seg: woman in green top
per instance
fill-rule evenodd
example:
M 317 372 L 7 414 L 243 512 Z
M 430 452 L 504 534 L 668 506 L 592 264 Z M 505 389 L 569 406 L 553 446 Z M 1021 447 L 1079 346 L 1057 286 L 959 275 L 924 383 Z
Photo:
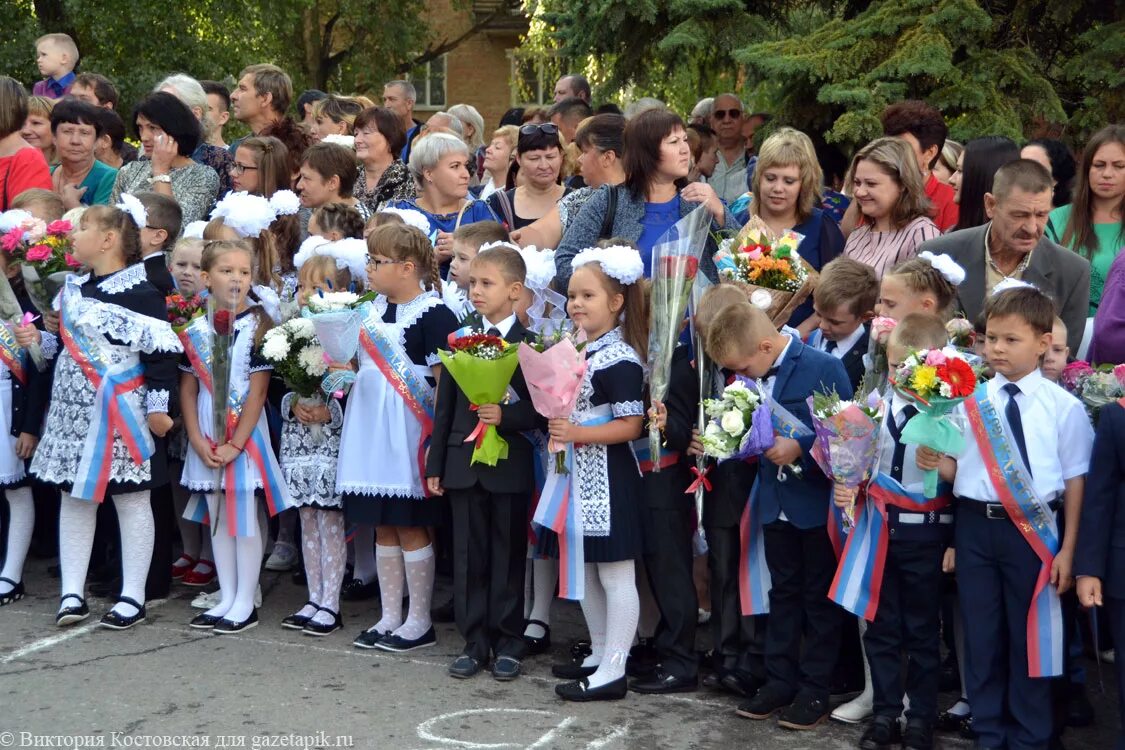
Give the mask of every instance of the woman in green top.
M 1048 238 L 1081 254 L 1091 262 L 1090 316 L 1094 314 L 1101 299 L 1106 276 L 1113 261 L 1125 244 L 1125 138 L 1125 125 L 1116 124 L 1105 127 L 1093 136 L 1083 152 L 1072 203 L 1051 211 L 1046 229 Z

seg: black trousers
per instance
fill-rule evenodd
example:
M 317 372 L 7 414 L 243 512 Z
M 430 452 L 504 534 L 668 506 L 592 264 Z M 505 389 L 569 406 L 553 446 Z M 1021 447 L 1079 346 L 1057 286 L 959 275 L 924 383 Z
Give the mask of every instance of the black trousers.
M 838 655 L 843 611 L 827 597 L 837 564 L 835 553 L 825 527 L 802 530 L 783 520 L 764 525 L 765 556 L 773 584 L 769 593 L 770 621 L 766 639 L 766 667 L 770 683 L 781 683 L 795 695 L 800 694 L 807 699 L 828 701 L 832 674 Z
M 1125 643 L 1125 599 L 1121 599 L 1104 596 L 1104 610 L 1108 615 L 1110 626 L 1115 643 Z M 1117 659 L 1114 666 L 1118 682 L 1118 705 L 1119 713 L 1118 717 L 1119 727 L 1125 722 L 1125 672 L 1125 659 Z M 1116 750 L 1125 750 L 1125 730 L 1119 729 L 1118 739 L 1115 746 Z
M 705 527 L 708 550 L 708 563 L 710 579 L 711 614 L 710 625 L 717 669 L 739 673 L 755 681 L 762 682 L 766 681 L 765 656 L 765 643 L 768 615 L 742 617 L 739 587 L 739 570 L 741 543 L 739 526 Z
M 965 682 L 973 714 L 973 725 L 982 746 L 1025 750 L 1047 747 L 1052 733 L 1052 680 L 1028 676 L 1027 616 L 1040 567 L 1040 560 L 1011 521 L 990 519 L 969 510 L 958 509 L 955 528 L 957 581 L 965 628 Z
M 679 678 L 695 679 L 698 669 L 698 659 L 695 649 L 695 641 L 698 618 L 697 597 L 693 579 L 692 528 L 695 511 L 689 503 L 684 502 L 675 507 L 646 508 L 644 522 L 645 553 L 644 560 L 650 586 L 661 615 L 655 638 L 655 645 L 665 670 Z
M 154 523 L 154 541 L 153 552 L 146 584 L 145 600 L 165 598 L 171 593 L 171 568 L 173 561 L 173 546 L 177 528 L 170 484 L 159 487 L 153 488 L 150 492 L 150 502 Z
M 525 653 L 524 632 L 524 585 L 527 538 L 526 528 L 529 496 L 525 494 L 495 494 L 487 492 L 478 484 L 469 490 L 448 490 L 453 524 L 454 610 L 457 627 L 466 643 L 463 653 L 486 664 L 492 654 L 521 659 Z
M 940 670 L 940 618 L 942 579 L 941 565 L 945 547 L 941 542 L 905 542 L 893 541 L 889 543 L 876 619 L 869 624 L 864 636 L 864 644 L 871 671 L 874 715 L 898 718 L 903 709 L 902 654 L 907 656 L 905 691 L 911 701 L 907 717 L 932 725 L 936 720 Z

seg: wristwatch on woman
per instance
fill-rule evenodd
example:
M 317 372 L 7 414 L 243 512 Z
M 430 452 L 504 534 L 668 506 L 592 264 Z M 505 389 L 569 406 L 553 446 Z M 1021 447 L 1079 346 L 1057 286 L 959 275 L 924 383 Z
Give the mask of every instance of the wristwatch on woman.
M 148 183 L 152 185 L 159 183 L 164 183 L 171 184 L 172 180 L 169 174 L 163 174 L 159 175 L 155 175 L 149 178 Z

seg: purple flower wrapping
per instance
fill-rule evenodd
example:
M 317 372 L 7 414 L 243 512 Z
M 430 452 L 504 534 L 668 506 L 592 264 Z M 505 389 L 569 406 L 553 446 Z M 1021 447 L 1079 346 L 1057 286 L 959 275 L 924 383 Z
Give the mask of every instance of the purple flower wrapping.
M 768 406 L 763 402 L 753 411 L 750 429 L 744 434 L 738 450 L 731 458 L 741 460 L 762 454 L 774 446 L 775 438 L 771 414 Z
M 816 436 L 811 454 L 827 477 L 852 489 L 870 477 L 874 469 L 880 427 L 880 423 L 863 412 L 858 406 L 853 405 L 826 419 L 817 418 L 812 407 L 812 396 L 808 399 Z

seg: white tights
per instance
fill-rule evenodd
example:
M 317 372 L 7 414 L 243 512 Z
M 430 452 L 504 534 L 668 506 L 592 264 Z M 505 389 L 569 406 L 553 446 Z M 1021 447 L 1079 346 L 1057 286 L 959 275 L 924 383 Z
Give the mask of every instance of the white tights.
M 320 623 L 328 625 L 334 623 L 334 618 L 322 609 L 338 613 L 341 587 L 346 564 L 346 547 L 343 514 L 339 511 L 327 510 L 303 506 L 299 511 L 301 524 L 303 555 L 309 593 L 309 600 L 318 606 L 315 610 L 307 605 L 298 614 L 309 617 Z
M 247 620 L 254 610 L 254 597 L 257 590 L 264 546 L 260 527 L 252 529 L 252 536 L 235 537 L 228 534 L 226 520 L 212 536 L 212 546 L 220 588 L 220 602 L 205 614 L 227 619 L 237 623 Z M 207 497 L 209 515 L 213 523 L 220 518 L 219 504 L 221 495 L 210 493 Z M 251 514 L 250 522 L 259 527 L 258 512 Z
M 640 606 L 635 577 L 634 560 L 585 564 L 585 595 L 581 604 L 590 634 L 592 653 L 584 660 L 584 666 L 597 666 L 596 672 L 588 678 L 589 687 L 596 688 L 624 677 L 627 658 L 637 630 Z
M 10 510 L 8 527 L 6 531 L 7 537 L 6 557 L 0 576 L 19 583 L 22 579 L 23 568 L 30 545 L 34 526 L 35 511 L 31 487 L 22 487 L 5 490 Z M 0 594 L 7 594 L 15 588 L 12 584 L 0 582 Z

